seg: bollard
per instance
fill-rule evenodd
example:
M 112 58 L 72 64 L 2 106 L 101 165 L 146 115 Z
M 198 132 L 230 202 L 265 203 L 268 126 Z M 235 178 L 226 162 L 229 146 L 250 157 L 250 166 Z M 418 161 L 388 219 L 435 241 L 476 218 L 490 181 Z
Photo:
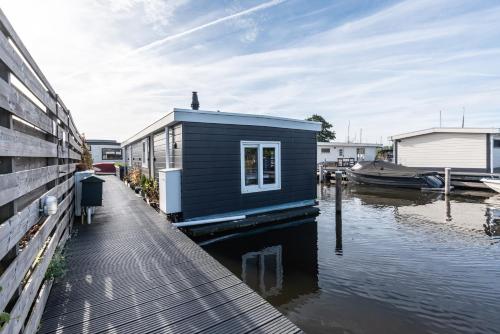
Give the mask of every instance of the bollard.
M 444 191 L 445 195 L 448 195 L 450 193 L 451 185 L 451 168 L 445 168 L 445 187 Z
M 336 213 L 341 213 L 342 211 L 342 173 L 341 171 L 337 171 L 335 172 L 336 190 Z
M 319 166 L 319 182 L 322 183 L 324 182 L 324 175 L 323 166 L 321 163 Z

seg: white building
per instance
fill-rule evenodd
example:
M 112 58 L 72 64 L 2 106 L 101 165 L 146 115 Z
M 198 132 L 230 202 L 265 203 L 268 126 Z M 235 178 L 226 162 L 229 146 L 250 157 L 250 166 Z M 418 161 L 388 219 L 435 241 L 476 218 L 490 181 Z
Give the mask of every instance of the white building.
M 410 167 L 414 167 L 431 170 L 440 170 L 446 167 L 449 167 L 459 171 L 472 172 L 486 172 L 491 173 L 500 170 L 500 128 L 431 128 L 423 130 L 401 134 L 390 137 L 393 142 L 394 156 L 395 163 Z
M 88 139 L 90 140 L 86 140 L 87 146 L 88 146 L 92 156 L 93 163 L 110 162 L 108 163 L 124 162 L 123 157 L 121 145 L 115 140 Z
M 317 163 L 337 163 L 341 159 L 344 161 L 350 160 L 354 162 L 359 161 L 371 161 L 375 160 L 378 148 L 382 148 L 382 144 L 360 143 L 331 142 L 317 142 Z

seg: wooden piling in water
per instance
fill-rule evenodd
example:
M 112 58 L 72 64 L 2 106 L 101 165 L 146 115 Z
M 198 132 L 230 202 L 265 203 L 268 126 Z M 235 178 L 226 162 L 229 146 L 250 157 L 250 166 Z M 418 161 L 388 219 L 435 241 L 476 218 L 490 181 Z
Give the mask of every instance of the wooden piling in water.
M 451 185 L 451 168 L 445 168 L 445 187 L 444 191 L 445 195 L 448 195 L 450 193 Z
M 336 213 L 341 213 L 342 211 L 342 173 L 341 171 L 337 171 L 335 172 L 336 188 Z
M 323 166 L 321 163 L 319 166 L 319 182 L 322 183 L 324 182 L 324 171 Z

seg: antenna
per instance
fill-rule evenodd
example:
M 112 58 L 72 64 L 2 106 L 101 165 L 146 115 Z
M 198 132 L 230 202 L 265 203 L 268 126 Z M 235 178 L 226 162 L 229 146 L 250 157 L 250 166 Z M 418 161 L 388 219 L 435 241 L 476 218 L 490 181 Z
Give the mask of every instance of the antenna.
M 362 143 L 362 128 L 360 128 L 360 141 L 358 142 Z
M 442 125 L 442 110 L 440 110 L 439 113 L 439 126 L 441 129 Z
M 347 143 L 351 142 L 350 141 L 350 119 L 348 122 L 347 140 Z
M 464 128 L 465 118 L 465 107 L 463 107 L 462 123 L 462 128 Z

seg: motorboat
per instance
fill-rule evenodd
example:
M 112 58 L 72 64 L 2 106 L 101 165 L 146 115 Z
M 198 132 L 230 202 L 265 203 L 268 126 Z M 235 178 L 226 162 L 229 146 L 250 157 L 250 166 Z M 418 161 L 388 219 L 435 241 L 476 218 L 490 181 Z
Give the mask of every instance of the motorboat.
M 480 180 L 480 181 L 493 190 L 499 193 L 500 193 L 500 179 L 490 179 L 484 178 Z
M 436 172 L 428 172 L 383 161 L 375 161 L 361 161 L 357 163 L 351 168 L 346 171 L 347 176 L 349 180 L 356 183 L 383 186 L 420 189 L 425 188 L 444 188 L 444 179 Z

